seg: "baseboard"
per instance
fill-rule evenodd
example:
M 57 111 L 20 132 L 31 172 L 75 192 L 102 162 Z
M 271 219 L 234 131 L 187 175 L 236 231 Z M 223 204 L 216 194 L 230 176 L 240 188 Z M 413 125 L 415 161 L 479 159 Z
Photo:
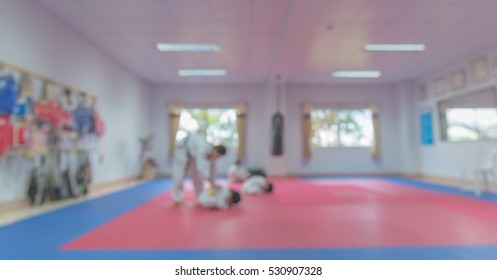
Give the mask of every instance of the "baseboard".
M 0 203 L 0 214 L 18 210 L 21 209 L 26 208 L 30 206 L 30 202 L 28 198 L 24 198 L 20 199 L 8 202 L 4 202 Z
M 128 178 L 118 179 L 101 183 L 93 184 L 89 186 L 89 191 L 102 190 L 110 188 L 114 188 L 117 186 L 127 184 L 131 182 L 135 182 L 140 181 L 135 178 L 137 177 L 130 177 Z
M 291 173 L 284 177 L 301 177 L 305 178 L 314 177 L 383 177 L 402 177 L 403 175 L 404 174 L 398 173 L 361 173 L 357 174 L 343 173 L 319 173 L 305 174 Z M 269 174 L 268 176 L 274 177 Z
M 448 177 L 438 176 L 419 174 L 413 174 L 411 175 L 404 175 L 403 177 L 419 180 L 427 181 L 435 183 L 440 183 L 446 185 L 452 186 L 459 187 L 467 185 L 471 183 L 470 181 L 464 181 L 460 179 L 457 179 Z
M 135 184 L 139 182 L 134 178 L 124 178 L 110 181 L 102 183 L 94 184 L 89 186 L 89 192 L 91 196 L 95 195 L 99 195 L 125 188 L 131 184 Z M 30 208 L 30 202 L 29 198 L 22 198 L 14 201 L 4 202 L 0 203 L 0 214 L 6 213 L 23 209 Z M 61 201 L 49 201 L 43 204 L 48 205 L 60 202 Z M 71 201 L 71 198 L 63 200 L 66 201 Z

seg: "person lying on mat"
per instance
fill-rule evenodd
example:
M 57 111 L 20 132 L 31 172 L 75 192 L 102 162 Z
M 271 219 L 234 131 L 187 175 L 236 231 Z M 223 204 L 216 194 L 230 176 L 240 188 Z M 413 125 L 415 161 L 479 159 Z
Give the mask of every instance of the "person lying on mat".
M 211 187 L 216 186 L 215 180 L 216 172 L 215 165 L 217 159 L 226 154 L 226 148 L 222 145 L 212 145 L 203 137 L 199 135 L 190 135 L 176 143 L 172 172 L 173 183 L 172 196 L 175 203 L 177 205 L 181 204 L 184 196 L 183 187 L 183 181 L 186 176 L 187 172 L 189 172 L 194 186 L 197 197 L 200 195 L 204 188 L 203 184 L 205 179 L 208 181 Z
M 273 185 L 269 182 L 267 181 L 266 177 L 259 175 L 254 175 L 246 179 L 243 183 L 243 190 L 245 194 L 253 195 L 257 194 L 270 193 L 273 191 Z
M 203 208 L 223 210 L 227 209 L 232 206 L 239 204 L 241 200 L 241 197 L 239 192 L 232 190 L 227 187 L 214 186 L 210 188 L 203 190 L 198 197 L 198 202 Z
M 241 166 L 241 159 L 237 159 L 235 163 L 229 167 L 228 172 L 228 178 L 230 182 L 242 182 L 248 178 L 251 174 L 247 169 Z

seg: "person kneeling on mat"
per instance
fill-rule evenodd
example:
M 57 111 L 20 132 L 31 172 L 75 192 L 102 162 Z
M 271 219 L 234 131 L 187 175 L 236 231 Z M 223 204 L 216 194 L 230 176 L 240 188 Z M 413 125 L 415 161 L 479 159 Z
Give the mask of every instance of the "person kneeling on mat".
M 199 194 L 198 198 L 198 202 L 203 208 L 225 210 L 232 206 L 239 204 L 241 200 L 241 197 L 239 192 L 232 190 L 227 187 L 213 186 L 212 188 L 206 189 Z
M 269 182 L 267 181 L 266 177 L 259 175 L 254 175 L 246 179 L 243 183 L 243 190 L 245 194 L 253 195 L 258 194 L 269 193 L 273 192 L 273 185 Z
M 172 196 L 176 206 L 182 203 L 184 194 L 183 189 L 183 181 L 189 171 L 194 186 L 197 197 L 200 195 L 204 188 L 204 178 L 208 181 L 211 187 L 216 186 L 214 177 L 216 176 L 215 165 L 217 159 L 226 153 L 226 148 L 222 145 L 212 145 L 203 137 L 199 135 L 190 135 L 177 143 L 175 153 L 173 164 L 173 183 Z
M 249 171 L 245 168 L 241 166 L 241 159 L 237 159 L 235 163 L 229 167 L 228 172 L 228 178 L 230 182 L 234 182 L 234 183 L 238 182 L 242 182 L 246 180 L 251 175 Z

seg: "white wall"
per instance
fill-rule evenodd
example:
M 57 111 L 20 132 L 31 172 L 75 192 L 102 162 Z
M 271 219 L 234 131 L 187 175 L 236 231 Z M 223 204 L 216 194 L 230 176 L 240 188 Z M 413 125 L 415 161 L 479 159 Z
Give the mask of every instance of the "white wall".
M 294 174 L 304 175 L 337 174 L 389 174 L 401 172 L 399 134 L 399 113 L 398 109 L 399 97 L 395 88 L 384 86 L 379 87 L 367 86 L 336 86 L 332 87 L 320 86 L 292 86 L 287 89 L 287 111 L 292 113 L 287 115 L 286 122 L 287 133 L 285 134 L 288 145 L 288 153 L 289 173 Z M 372 158 L 369 153 L 369 148 L 314 148 L 312 158 L 305 162 L 302 157 L 302 125 L 300 113 L 300 105 L 305 102 L 310 102 L 314 104 L 329 104 L 350 105 L 361 104 L 367 105 L 371 102 L 377 102 L 380 107 L 380 142 L 382 153 L 379 159 Z
M 264 167 L 271 175 L 358 174 L 390 174 L 404 171 L 400 155 L 401 146 L 399 142 L 401 123 L 399 119 L 399 99 L 396 87 L 324 87 L 292 86 L 281 89 L 284 95 L 282 99 L 284 106 L 281 111 L 286 114 L 284 131 L 285 139 L 283 157 L 270 157 L 270 146 L 271 116 L 276 110 L 276 86 L 260 87 L 236 86 L 162 86 L 153 88 L 153 107 L 152 125 L 157 131 L 153 152 L 157 157 L 162 172 L 170 174 L 170 163 L 168 159 L 168 147 L 169 143 L 168 128 L 168 112 L 166 106 L 168 102 L 181 102 L 215 106 L 219 104 L 233 104 L 238 101 L 248 101 L 247 124 L 247 162 L 250 167 Z M 302 160 L 302 140 L 300 104 L 304 101 L 333 104 L 367 104 L 373 101 L 377 102 L 381 108 L 380 123 L 382 154 L 380 159 L 372 159 L 367 148 L 338 148 L 316 149 L 311 160 L 305 163 Z M 235 151 L 230 151 L 229 155 L 218 163 L 218 170 L 221 174 L 225 172 L 228 166 L 236 157 Z
M 406 82 L 396 86 L 396 90 L 399 96 L 399 105 L 398 109 L 399 123 L 399 131 L 396 138 L 400 145 L 399 153 L 401 172 L 405 175 L 418 175 L 420 172 L 420 164 L 419 153 L 416 153 L 419 142 L 418 129 L 419 131 L 419 121 L 416 115 L 416 100 L 414 83 L 410 82 Z
M 467 58 L 463 58 L 453 65 L 449 65 L 444 69 L 436 73 L 433 73 L 416 82 L 416 86 L 415 91 L 417 103 L 416 120 L 416 126 L 419 126 L 419 115 L 422 110 L 431 110 L 433 115 L 434 145 L 422 145 L 418 139 L 417 143 L 416 152 L 419 156 L 420 164 L 420 172 L 425 175 L 445 177 L 457 179 L 460 178 L 461 170 L 476 165 L 476 157 L 480 150 L 497 146 L 497 141 L 493 140 L 485 141 L 449 143 L 441 140 L 439 116 L 437 108 L 437 104 L 441 101 L 449 99 L 457 96 L 461 96 L 481 90 L 496 86 L 496 80 L 494 72 L 497 65 L 492 65 L 495 58 L 497 58 L 497 50 L 488 50 Z M 489 80 L 478 84 L 473 81 L 471 77 L 472 69 L 472 60 L 482 56 L 486 57 L 488 62 Z M 432 82 L 439 77 L 444 77 L 446 80 L 446 85 L 447 89 L 444 94 L 429 94 L 428 98 L 424 100 L 420 100 L 420 85 Z M 459 90 L 452 90 L 450 84 L 450 76 L 453 71 L 459 69 L 465 69 L 468 78 L 466 88 Z M 420 139 L 419 130 L 416 138 Z
M 140 80 L 126 69 L 112 60 L 105 54 L 34 2 L 26 0 L 2 1 L 0 11 L 0 60 L 23 68 L 98 96 L 102 113 L 107 126 L 105 160 L 102 164 L 94 159 L 94 177 L 96 183 L 129 177 L 134 170 L 139 151 L 138 137 L 147 133 L 150 127 L 146 125 L 149 117 L 147 109 L 149 101 L 151 87 Z M 26 191 L 18 182 L 25 181 L 25 177 L 26 163 L 11 163 L 23 161 L 10 159 L 0 161 L 0 203 L 24 197 Z

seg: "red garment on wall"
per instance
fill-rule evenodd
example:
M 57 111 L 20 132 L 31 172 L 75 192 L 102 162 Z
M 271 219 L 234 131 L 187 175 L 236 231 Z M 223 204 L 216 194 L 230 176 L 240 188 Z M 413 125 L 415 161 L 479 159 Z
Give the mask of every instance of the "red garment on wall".
M 0 156 L 5 154 L 9 149 L 12 145 L 13 137 L 13 128 L 12 124 L 7 116 L 0 116 Z

